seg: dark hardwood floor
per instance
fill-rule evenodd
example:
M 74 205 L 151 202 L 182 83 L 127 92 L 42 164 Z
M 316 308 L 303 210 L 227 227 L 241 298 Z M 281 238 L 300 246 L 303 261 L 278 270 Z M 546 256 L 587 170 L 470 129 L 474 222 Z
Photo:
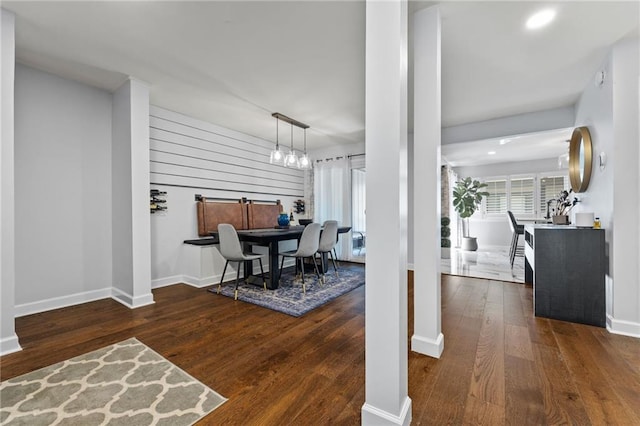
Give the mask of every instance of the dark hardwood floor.
M 298 319 L 182 284 L 154 290 L 155 304 L 132 311 L 114 301 L 106 300 L 19 318 L 16 325 L 23 351 L 0 358 L 0 378 L 4 380 L 134 336 L 230 400 L 198 424 L 251 425 L 358 425 L 364 399 L 364 286 Z M 472 424 L 494 425 L 513 424 L 640 425 L 640 340 L 607 333 L 606 329 L 532 317 L 532 289 L 525 285 L 442 275 L 442 323 L 446 347 L 440 360 L 409 352 L 409 394 L 413 402 L 413 424 L 453 425 Z M 412 333 L 412 278 L 409 274 L 409 329 Z

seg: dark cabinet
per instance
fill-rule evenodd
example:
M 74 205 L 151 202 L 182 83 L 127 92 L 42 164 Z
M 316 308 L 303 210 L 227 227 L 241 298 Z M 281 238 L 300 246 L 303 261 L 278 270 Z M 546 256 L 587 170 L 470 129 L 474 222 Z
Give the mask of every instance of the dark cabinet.
M 525 229 L 525 281 L 533 284 L 534 304 L 534 315 L 544 317 L 604 327 L 606 319 L 605 308 L 605 276 L 606 266 L 604 230 L 569 226 L 537 225 L 527 225 Z

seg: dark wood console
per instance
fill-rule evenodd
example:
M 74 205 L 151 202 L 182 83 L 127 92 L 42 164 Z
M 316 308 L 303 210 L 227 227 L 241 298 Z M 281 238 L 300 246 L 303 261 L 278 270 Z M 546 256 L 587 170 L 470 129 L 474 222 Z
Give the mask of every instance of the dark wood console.
M 572 226 L 546 225 L 525 225 L 525 282 L 533 284 L 534 304 L 534 314 L 537 316 L 604 327 L 606 319 L 605 308 L 605 273 L 606 269 L 605 244 L 605 234 L 603 229 L 581 228 Z

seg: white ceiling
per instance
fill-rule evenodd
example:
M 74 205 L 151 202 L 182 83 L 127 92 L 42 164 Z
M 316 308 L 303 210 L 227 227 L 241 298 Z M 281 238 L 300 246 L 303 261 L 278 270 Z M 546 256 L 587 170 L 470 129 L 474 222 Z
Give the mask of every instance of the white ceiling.
M 568 152 L 569 142 L 574 128 L 566 128 L 542 132 L 538 132 L 508 137 L 494 138 L 468 142 L 442 145 L 440 152 L 450 166 L 457 167 L 470 166 L 521 161 L 524 159 L 531 160 L 545 159 L 557 157 Z
M 151 84 L 151 103 L 268 140 L 275 140 L 275 124 L 271 112 L 279 112 L 312 126 L 307 132 L 309 149 L 364 141 L 364 83 L 365 5 L 364 1 L 247 1 L 177 2 L 165 1 L 77 2 L 31 2 L 3 1 L 2 7 L 16 12 L 16 53 L 18 62 L 113 91 L 130 75 Z M 472 2 L 441 2 L 442 30 L 442 125 L 449 126 L 574 104 L 605 58 L 610 44 L 638 30 L 638 2 Z M 559 12 L 555 21 L 545 30 L 530 32 L 523 29 L 527 16 L 543 6 L 553 6 Z M 411 12 L 438 2 L 410 2 Z

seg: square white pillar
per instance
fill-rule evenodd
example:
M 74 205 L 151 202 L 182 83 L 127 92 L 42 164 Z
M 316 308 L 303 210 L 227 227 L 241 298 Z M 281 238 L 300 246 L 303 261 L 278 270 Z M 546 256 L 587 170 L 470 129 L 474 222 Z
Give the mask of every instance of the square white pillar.
M 149 89 L 147 85 L 135 79 L 130 79 L 115 92 L 113 101 L 112 160 L 113 265 L 113 295 L 114 299 L 132 308 L 143 306 L 153 303 L 151 287 L 150 224 L 149 195 L 150 188 L 149 177 Z
M 441 332 L 440 220 L 441 204 L 441 165 L 440 152 L 441 130 L 441 35 L 439 8 L 432 7 L 414 13 L 414 37 L 413 42 L 414 74 L 414 137 L 413 141 L 414 181 L 413 201 L 414 205 L 414 267 L 414 333 L 411 340 L 412 351 L 439 358 L 444 348 L 444 338 Z
M 365 354 L 365 403 L 362 408 L 362 424 L 409 424 L 411 420 L 411 400 L 408 396 L 407 297 L 407 38 L 408 13 L 406 1 L 368 1 L 366 7 L 366 167 L 367 173 L 366 192 L 367 229 Z
M 0 133 L 1 137 L 0 144 L 0 356 L 21 350 L 15 328 L 15 210 L 14 113 L 15 50 L 15 14 L 0 8 Z

